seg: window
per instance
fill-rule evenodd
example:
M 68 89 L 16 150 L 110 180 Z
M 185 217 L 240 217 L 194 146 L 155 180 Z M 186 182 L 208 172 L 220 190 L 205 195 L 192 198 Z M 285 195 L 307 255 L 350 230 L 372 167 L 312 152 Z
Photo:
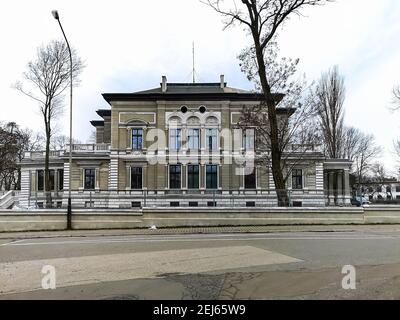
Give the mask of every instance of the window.
M 188 168 L 188 189 L 198 189 L 199 187 L 199 165 L 188 165 L 187 170 Z
M 217 171 L 217 165 L 207 165 L 206 168 L 206 188 L 209 189 L 217 189 L 218 185 L 217 180 L 218 176 Z
M 400 186 L 396 186 L 396 193 L 400 193 Z
M 133 201 L 135 202 L 131 202 L 131 207 L 134 208 L 141 208 L 141 202 L 139 201 Z
M 179 165 L 170 165 L 169 170 L 170 185 L 170 189 L 180 189 L 181 187 L 181 166 Z
M 199 148 L 199 129 L 188 129 L 188 149 L 191 150 L 198 150 Z
M 58 186 L 60 191 L 62 191 L 64 188 L 64 170 L 62 169 L 60 169 L 56 172 L 58 172 L 58 180 L 59 186 Z
M 255 167 L 250 175 L 245 175 L 244 180 L 245 178 L 245 189 L 256 189 L 256 178 Z
M 53 170 L 49 170 L 49 182 L 50 186 L 49 190 L 51 191 L 55 190 L 55 171 Z
M 169 145 L 170 149 L 175 150 L 180 150 L 181 148 L 181 129 L 170 129 Z
M 132 149 L 135 150 L 141 150 L 143 146 L 143 129 L 132 129 Z
M 386 190 L 387 193 L 391 193 L 392 191 L 392 190 L 391 186 L 387 186 L 386 189 Z
M 300 169 L 294 169 L 292 172 L 292 189 L 295 190 L 299 190 L 303 189 L 302 172 L 302 170 Z
M 37 173 L 37 190 L 39 191 L 43 191 L 44 189 L 44 170 L 38 170 Z
M 243 134 L 243 148 L 246 150 L 254 150 L 254 129 L 246 129 Z
M 198 202 L 189 202 L 189 207 L 198 207 Z
M 84 189 L 91 190 L 95 189 L 95 169 L 84 169 Z
M 131 189 L 142 189 L 142 167 L 131 167 Z
M 207 129 L 206 134 L 206 146 L 207 150 L 216 150 L 217 148 L 218 130 L 216 129 Z
M 378 193 L 382 192 L 382 186 L 378 186 L 377 188 L 377 192 L 380 192 Z

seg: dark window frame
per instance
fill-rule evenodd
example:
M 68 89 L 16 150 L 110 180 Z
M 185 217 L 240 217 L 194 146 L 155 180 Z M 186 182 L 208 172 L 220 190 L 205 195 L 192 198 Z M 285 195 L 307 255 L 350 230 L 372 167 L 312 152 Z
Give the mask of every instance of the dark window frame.
M 96 182 L 96 170 L 93 168 L 85 168 L 84 171 L 84 190 L 95 190 Z
M 44 170 L 37 170 L 37 191 L 44 191 L 45 187 L 45 179 Z
M 206 165 L 206 189 L 218 189 L 218 165 L 208 164 L 210 165 Z M 215 167 L 215 171 L 214 169 Z
M 63 191 L 64 189 L 64 169 L 59 169 L 57 170 L 58 178 L 58 189 L 59 191 Z
M 254 168 L 252 173 L 244 176 L 244 185 L 245 189 L 253 190 L 257 188 L 257 181 L 256 168 Z
M 304 187 L 303 182 L 303 170 L 301 169 L 293 169 L 292 172 L 292 189 L 295 190 L 303 190 Z
M 188 189 L 199 189 L 200 185 L 200 166 L 195 164 L 189 164 L 187 167 L 187 173 L 188 181 L 187 179 L 188 185 Z M 197 184 L 196 182 L 197 180 Z
M 132 166 L 130 170 L 130 186 L 132 190 L 142 190 L 143 188 L 143 168 L 139 166 Z
M 180 164 L 177 164 L 173 165 L 169 165 L 169 188 L 172 189 L 181 189 L 182 187 L 182 167 Z

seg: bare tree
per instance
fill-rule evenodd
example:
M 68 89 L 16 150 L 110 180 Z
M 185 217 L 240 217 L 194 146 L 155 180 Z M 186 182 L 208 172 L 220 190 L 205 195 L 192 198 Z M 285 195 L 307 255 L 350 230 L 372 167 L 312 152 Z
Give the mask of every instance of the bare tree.
M 373 164 L 373 160 L 379 156 L 381 152 L 381 148 L 375 144 L 375 140 L 373 135 L 362 134 L 359 141 L 357 151 L 354 159 L 355 167 L 355 171 L 357 179 L 359 189 L 363 182 L 366 175 L 367 171 L 371 169 Z
M 267 49 L 265 65 L 269 66 L 267 72 L 272 91 L 281 93 L 276 98 L 280 99 L 278 121 L 278 142 L 281 155 L 280 169 L 283 174 L 285 185 L 292 172 L 293 168 L 300 163 L 304 162 L 304 157 L 308 151 L 313 150 L 318 140 L 316 127 L 314 106 L 311 92 L 308 88 L 304 77 L 295 78 L 299 59 L 278 58 L 278 46 L 276 42 L 270 42 Z M 243 109 L 241 118 L 238 124 L 244 130 L 250 127 L 255 129 L 256 144 L 257 150 L 262 154 L 255 160 L 260 164 L 268 168 L 271 162 L 269 151 L 271 150 L 271 133 L 264 101 L 260 103 Z M 246 74 L 247 78 L 255 84 L 256 91 L 260 90 L 260 86 L 258 74 L 258 68 L 254 48 L 247 48 L 239 55 L 241 70 Z
M 335 67 L 322 75 L 316 87 L 315 93 L 317 114 L 324 143 L 324 147 L 326 156 L 335 159 L 343 157 L 344 129 L 344 110 L 343 106 L 345 97 L 345 90 L 344 79 L 339 73 L 338 67 L 336 65 Z
M 35 136 L 32 130 L 28 129 L 22 129 L 14 122 L 10 122 L 5 124 L 0 124 L 0 189 L 10 190 L 11 188 L 20 189 L 20 183 L 21 179 L 19 162 L 23 159 L 25 151 L 32 151 L 40 149 L 40 142 L 36 141 L 38 135 Z
M 64 41 L 53 40 L 48 45 L 38 48 L 36 56 L 34 60 L 28 63 L 27 70 L 23 75 L 24 81 L 34 88 L 34 93 L 24 88 L 22 82 L 17 82 L 14 86 L 15 88 L 38 103 L 40 108 L 41 115 L 44 122 L 46 143 L 45 141 L 45 182 L 46 208 L 51 206 L 50 179 L 49 162 L 50 146 L 54 123 L 60 115 L 62 111 L 63 92 L 70 84 L 70 71 L 72 67 L 73 80 L 74 84 L 78 83 L 80 74 L 84 66 L 81 60 L 77 55 L 75 50 L 72 50 L 72 56 L 73 62 L 71 67 L 70 63 L 68 47 Z
M 328 2 L 328 0 L 242 0 L 239 7 L 234 0 L 229 5 L 224 7 L 224 1 L 218 0 L 204 0 L 202 2 L 208 5 L 225 18 L 225 28 L 237 23 L 245 26 L 252 36 L 254 45 L 253 46 L 258 68 L 257 72 L 259 79 L 261 90 L 264 96 L 264 100 L 267 111 L 270 135 L 272 173 L 276 188 L 278 201 L 279 206 L 288 206 L 288 195 L 284 177 L 281 166 L 282 154 L 279 138 L 278 120 L 276 108 L 279 102 L 271 89 L 271 85 L 267 70 L 269 66 L 265 64 L 265 57 L 267 53 L 268 44 L 273 41 L 277 34 L 279 29 L 287 22 L 290 16 L 300 14 L 303 8 Z
M 394 107 L 393 109 L 395 110 L 399 110 L 400 108 L 400 86 L 398 86 L 393 89 L 393 99 L 394 97 L 393 101 Z
M 357 154 L 359 150 L 358 149 L 360 142 L 362 138 L 363 134 L 359 129 L 352 127 L 347 127 L 345 126 L 343 130 L 342 141 L 341 145 L 340 158 L 347 159 L 353 161 L 354 161 Z
M 66 150 L 67 146 L 70 142 L 69 137 L 61 134 L 62 135 L 56 135 L 52 136 L 50 145 L 52 150 Z M 79 144 L 81 143 L 80 140 L 76 139 L 72 139 L 72 143 L 75 144 Z

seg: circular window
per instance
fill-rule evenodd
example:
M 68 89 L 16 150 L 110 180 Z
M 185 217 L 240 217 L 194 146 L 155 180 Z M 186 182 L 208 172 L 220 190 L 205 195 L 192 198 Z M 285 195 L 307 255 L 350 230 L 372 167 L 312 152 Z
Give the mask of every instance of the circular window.
M 205 113 L 206 111 L 206 107 L 204 106 L 200 106 L 199 109 L 200 114 L 201 113 Z
M 188 110 L 187 106 L 181 106 L 181 109 L 180 109 L 182 113 L 186 113 Z

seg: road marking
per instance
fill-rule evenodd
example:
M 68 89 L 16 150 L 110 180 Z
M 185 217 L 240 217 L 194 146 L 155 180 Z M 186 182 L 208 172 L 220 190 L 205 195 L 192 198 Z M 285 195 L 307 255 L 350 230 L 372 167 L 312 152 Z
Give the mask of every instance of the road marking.
M 184 274 L 193 274 L 231 269 L 235 269 L 274 264 L 285 264 L 301 262 L 302 260 L 275 252 L 249 246 L 238 246 L 234 247 L 201 248 L 143 252 L 106 255 L 62 258 L 0 263 L 0 278 L 2 294 L 36 290 L 41 289 L 41 268 L 45 265 L 54 266 L 56 271 L 56 284 L 58 288 L 62 287 L 94 283 L 144 278 L 153 278 L 163 274 L 175 273 Z
M 140 243 L 147 242 L 145 243 L 156 242 L 192 242 L 215 241 L 247 241 L 270 240 L 349 240 L 371 240 L 394 239 L 398 239 L 398 236 L 375 235 L 367 236 L 349 235 L 351 234 L 343 236 L 332 235 L 318 236 L 290 236 L 284 235 L 280 236 L 276 235 L 271 236 L 263 235 L 264 236 L 254 235 L 205 235 L 201 237 L 197 236 L 175 236 L 162 236 L 134 237 L 130 236 L 122 238 L 83 239 L 76 240 L 50 241 L 38 241 L 34 242 L 28 239 L 24 239 L 17 241 L 3 244 L 3 246 L 24 246 L 47 245 L 99 244 L 110 243 Z

